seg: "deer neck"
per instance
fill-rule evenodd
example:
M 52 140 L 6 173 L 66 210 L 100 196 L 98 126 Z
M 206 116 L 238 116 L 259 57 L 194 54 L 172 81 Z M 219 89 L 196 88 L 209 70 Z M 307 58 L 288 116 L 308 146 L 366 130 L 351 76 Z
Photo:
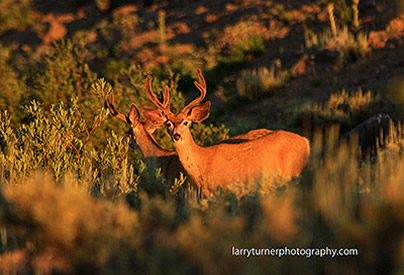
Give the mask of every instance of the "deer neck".
M 198 185 L 203 183 L 199 180 L 203 178 L 202 176 L 204 173 L 204 167 L 208 158 L 209 160 L 207 149 L 196 144 L 189 129 L 184 132 L 183 141 L 174 143 L 175 148 L 179 158 L 183 166 L 187 172 L 195 181 Z
M 152 157 L 162 157 L 166 156 L 175 155 L 175 152 L 171 151 L 168 151 L 160 147 L 151 134 L 146 130 L 144 125 L 143 123 L 139 123 L 137 127 L 133 129 L 137 144 L 141 150 L 143 155 L 145 158 Z

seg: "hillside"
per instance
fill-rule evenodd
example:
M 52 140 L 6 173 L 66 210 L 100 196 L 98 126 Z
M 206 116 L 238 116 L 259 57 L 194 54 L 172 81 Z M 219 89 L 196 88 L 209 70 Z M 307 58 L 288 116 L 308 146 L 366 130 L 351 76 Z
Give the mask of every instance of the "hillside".
M 348 92 L 371 90 L 372 96 L 381 95 L 384 104 L 363 113 L 360 118 L 354 118 L 352 125 L 375 113 L 389 111 L 394 118 L 401 119 L 401 112 L 394 109 L 398 103 L 386 94 L 386 86 L 392 78 L 402 78 L 403 68 L 403 39 L 404 23 L 399 2 L 387 1 L 380 3 L 369 0 L 359 1 L 356 23 L 352 3 L 337 0 L 333 11 L 337 34 L 333 39 L 327 1 L 200 1 L 196 2 L 178 1 L 147 1 L 134 4 L 105 1 L 85 3 L 70 1 L 53 2 L 3 1 L 4 10 L 11 9 L 13 13 L 3 17 L 0 40 L 4 47 L 11 49 L 13 62 L 8 61 L 18 74 L 26 74 L 27 66 L 38 64 L 41 56 L 59 39 L 70 39 L 75 43 L 84 43 L 89 53 L 86 58 L 92 70 L 113 83 L 113 79 L 125 77 L 120 70 L 139 64 L 146 72 L 167 76 L 169 70 L 180 75 L 179 89 L 191 98 L 196 93 L 191 80 L 196 77 L 195 68 L 200 67 L 207 77 L 209 91 L 208 96 L 214 103 L 214 111 L 219 112 L 210 121 L 214 123 L 222 122 L 236 133 L 258 127 L 285 127 L 299 129 L 302 105 L 324 103 L 330 96 L 344 89 Z M 249 126 L 243 124 L 242 120 L 248 121 Z M 9 104 L 2 102 L 3 108 Z

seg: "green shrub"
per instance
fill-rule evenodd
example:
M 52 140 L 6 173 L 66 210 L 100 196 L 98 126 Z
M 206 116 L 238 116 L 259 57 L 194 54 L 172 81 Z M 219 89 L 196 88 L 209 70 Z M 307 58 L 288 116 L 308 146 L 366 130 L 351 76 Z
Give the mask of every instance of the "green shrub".
M 265 43 L 264 45 L 265 40 L 263 35 L 249 35 L 246 40 L 242 40 L 235 45 L 232 50 L 232 54 L 233 58 L 240 60 L 242 60 L 250 57 L 251 56 L 258 56 L 263 54 L 265 49 Z
M 92 133 L 105 119 L 108 114 L 105 109 L 101 108 L 94 120 L 93 125 L 89 124 L 86 120 L 81 117 L 80 111 L 77 106 L 77 99 L 73 99 L 71 103 L 72 107 L 68 107 L 61 103 L 57 105 L 51 105 L 49 115 L 47 115 L 44 109 L 38 102 L 34 101 L 30 105 L 26 107 L 26 111 L 31 121 L 27 124 L 23 124 L 15 131 L 11 126 L 10 120 L 7 110 L 0 115 L 0 141 L 3 151 L 1 154 L 3 162 L 2 169 L 3 180 L 12 181 L 16 178 L 23 178 L 38 169 L 49 169 L 54 175 L 57 181 L 64 174 L 87 168 L 82 156 L 88 153 L 85 148 Z M 106 94 L 100 94 L 100 96 L 106 96 Z
M 112 59 L 106 64 L 103 71 L 106 78 L 110 79 L 108 80 L 112 80 L 115 78 L 120 76 L 121 70 L 124 70 L 129 67 L 129 65 L 127 61 L 123 60 L 116 60 Z
M 9 48 L 4 47 L 0 44 L 0 108 L 2 110 L 7 110 L 11 114 L 12 118 L 16 120 L 20 120 L 23 118 L 21 106 L 27 103 L 26 101 L 27 93 L 27 89 L 23 79 L 20 77 L 18 72 L 13 68 L 12 63 L 13 57 L 13 53 Z
M 54 48 L 49 51 L 42 59 L 38 70 L 32 72 L 29 76 L 28 83 L 33 89 L 34 98 L 44 103 L 47 108 L 51 104 L 55 104 L 61 101 L 67 102 L 73 97 L 78 96 L 81 102 L 86 101 L 91 101 L 91 97 L 89 91 L 91 84 L 95 82 L 96 78 L 96 74 L 89 67 L 88 63 L 89 54 L 83 41 L 76 43 L 69 40 L 63 40 L 54 44 Z
M 266 67 L 260 67 L 254 70 L 242 71 L 241 76 L 237 79 L 236 84 L 238 94 L 251 100 L 256 99 L 264 95 L 272 94 L 279 88 L 284 85 L 287 80 L 288 76 L 287 72 L 277 71 L 273 65 L 269 71 Z
M 229 129 L 225 128 L 225 125 L 222 124 L 221 126 L 217 127 L 212 124 L 209 124 L 208 126 L 201 123 L 195 123 L 192 127 L 191 132 L 196 142 L 202 146 L 207 146 L 215 144 L 220 142 L 229 138 L 228 134 L 229 130 Z
M 345 126 L 353 127 L 355 123 L 359 123 L 360 121 L 369 117 L 375 112 L 377 112 L 377 107 L 380 102 L 380 97 L 377 95 L 373 95 L 371 91 L 364 92 L 360 89 L 357 91 L 349 93 L 344 90 L 331 95 L 328 101 L 324 103 L 304 104 L 297 113 L 296 116 L 300 117 L 311 117 L 316 124 L 322 125 L 326 125 L 330 123 L 335 123 L 342 124 Z
M 8 31 L 25 29 L 33 23 L 35 18 L 33 13 L 31 9 L 31 0 L 0 0 L 0 35 Z
M 218 60 L 215 68 L 216 73 L 228 72 L 230 70 L 234 71 L 244 66 L 246 62 L 254 57 L 262 55 L 265 51 L 265 40 L 268 39 L 265 32 L 265 28 L 262 24 L 249 20 L 247 21 L 241 21 L 229 26 L 225 27 L 224 31 L 218 34 L 218 36 L 214 42 L 225 45 L 225 54 L 221 53 L 218 54 Z

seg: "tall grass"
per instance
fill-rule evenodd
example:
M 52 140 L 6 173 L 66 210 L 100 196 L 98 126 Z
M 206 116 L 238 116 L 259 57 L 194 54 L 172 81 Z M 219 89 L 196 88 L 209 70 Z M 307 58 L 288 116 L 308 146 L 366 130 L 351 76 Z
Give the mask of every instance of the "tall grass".
M 264 67 L 260 67 L 253 70 L 246 70 L 242 71 L 240 76 L 236 82 L 237 90 L 240 96 L 246 97 L 251 100 L 256 99 L 265 95 L 269 95 L 275 92 L 279 88 L 284 85 L 287 80 L 288 76 L 286 72 L 276 70 L 275 66 L 272 66 L 271 69 Z
M 366 33 L 359 31 L 359 24 L 358 1 L 354 1 L 352 5 L 353 12 L 352 25 L 352 32 L 347 24 L 340 27 L 337 26 L 334 14 L 334 6 L 332 3 L 327 5 L 327 9 L 329 16 L 330 24 L 330 28 L 319 35 L 308 30 L 304 34 L 305 42 L 306 49 L 313 49 L 313 48 L 325 50 L 330 50 L 338 52 L 340 65 L 343 66 L 354 62 L 368 55 L 372 51 L 368 43 L 368 37 Z
M 369 90 L 365 92 L 360 89 L 356 90 L 358 91 L 348 92 L 344 89 L 336 93 L 331 94 L 329 100 L 323 103 L 311 103 L 303 105 L 296 113 L 296 116 L 301 117 L 303 112 L 303 116 L 310 116 L 316 124 L 325 125 L 332 123 L 343 124 L 344 126 L 348 123 L 351 128 L 353 123 L 358 123 L 362 120 L 366 119 L 372 111 L 372 108 L 376 108 L 380 104 L 381 100 L 379 95 L 373 93 Z

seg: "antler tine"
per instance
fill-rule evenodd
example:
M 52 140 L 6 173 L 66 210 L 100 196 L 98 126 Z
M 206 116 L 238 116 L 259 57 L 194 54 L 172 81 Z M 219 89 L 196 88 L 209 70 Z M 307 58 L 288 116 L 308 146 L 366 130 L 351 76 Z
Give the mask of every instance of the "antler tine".
M 122 120 L 126 122 L 128 122 L 126 116 L 120 113 L 115 109 L 114 102 L 114 96 L 112 92 L 109 99 L 105 100 L 104 105 L 104 107 L 108 108 L 113 116 L 117 117 L 117 118 Z
M 151 80 L 152 82 L 152 78 L 150 75 L 147 77 L 146 84 L 146 91 L 149 98 L 154 104 L 158 109 L 163 110 L 167 109 L 169 100 L 169 90 L 168 86 L 165 86 L 164 99 L 162 104 L 155 94 L 152 89 Z
M 204 77 L 203 76 L 201 69 L 198 68 L 197 71 L 198 76 L 199 80 L 200 83 L 201 81 L 201 83 L 205 88 L 206 89 L 206 82 Z M 206 90 L 205 91 L 206 94 Z
M 201 93 L 199 97 L 195 99 L 184 108 L 182 112 L 186 114 L 194 107 L 200 103 L 205 98 L 207 89 L 206 84 L 205 78 L 204 78 L 200 69 L 198 67 L 197 71 L 199 82 L 195 81 L 194 84 L 198 89 Z
M 166 84 L 165 88 L 164 97 L 163 104 L 162 104 L 166 110 L 167 107 L 168 109 L 169 103 L 169 88 Z

